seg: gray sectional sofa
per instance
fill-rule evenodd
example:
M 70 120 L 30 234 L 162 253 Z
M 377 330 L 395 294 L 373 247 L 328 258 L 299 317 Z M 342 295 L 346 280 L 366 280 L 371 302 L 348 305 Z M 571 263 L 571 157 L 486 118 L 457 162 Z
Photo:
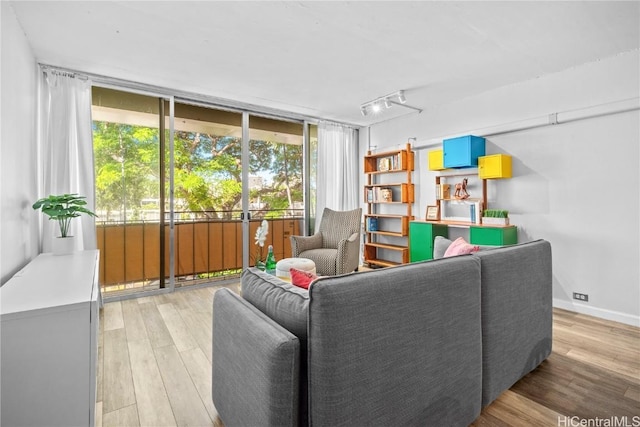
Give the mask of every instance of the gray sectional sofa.
M 242 279 L 242 297 L 225 289 L 216 292 L 214 300 L 212 394 L 215 406 L 225 426 L 341 426 L 468 425 L 479 415 L 480 411 L 521 378 L 539 365 L 551 352 L 552 316 L 551 248 L 548 242 L 540 240 L 523 244 L 482 251 L 476 254 L 421 262 L 385 269 L 321 278 L 306 291 L 254 269 L 245 270 Z

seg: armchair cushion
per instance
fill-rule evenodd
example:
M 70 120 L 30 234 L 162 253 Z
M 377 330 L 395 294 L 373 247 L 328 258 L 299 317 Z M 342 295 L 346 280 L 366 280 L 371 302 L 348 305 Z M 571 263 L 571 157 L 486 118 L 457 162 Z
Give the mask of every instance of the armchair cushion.
M 323 243 L 322 234 L 318 233 L 311 236 L 291 236 L 292 253 L 292 257 L 299 257 L 301 253 L 313 249 L 322 248 Z
M 316 270 L 317 274 L 325 276 L 332 276 L 338 274 L 336 262 L 338 252 L 337 249 L 322 248 L 304 251 L 299 256 L 313 260 L 316 265 Z

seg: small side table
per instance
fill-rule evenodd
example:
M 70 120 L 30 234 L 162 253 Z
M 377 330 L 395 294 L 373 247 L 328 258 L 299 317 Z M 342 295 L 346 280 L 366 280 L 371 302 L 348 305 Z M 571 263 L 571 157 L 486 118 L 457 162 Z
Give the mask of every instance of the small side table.
M 277 262 L 276 267 L 276 276 L 282 278 L 290 278 L 290 268 L 295 268 L 299 270 L 308 272 L 316 274 L 316 267 L 314 261 L 304 258 L 285 258 Z

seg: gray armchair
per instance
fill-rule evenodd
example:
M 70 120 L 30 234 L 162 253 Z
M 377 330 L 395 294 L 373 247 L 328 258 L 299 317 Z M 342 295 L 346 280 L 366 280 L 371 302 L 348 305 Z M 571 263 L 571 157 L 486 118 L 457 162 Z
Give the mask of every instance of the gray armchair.
M 359 253 L 360 247 L 359 243 L 361 216 L 362 210 L 360 208 L 349 211 L 336 211 L 325 208 L 323 213 L 319 231 L 312 236 L 291 236 L 292 256 L 310 259 L 316 263 L 316 270 L 319 275 L 329 276 L 348 273 L 357 269 L 359 262 Z

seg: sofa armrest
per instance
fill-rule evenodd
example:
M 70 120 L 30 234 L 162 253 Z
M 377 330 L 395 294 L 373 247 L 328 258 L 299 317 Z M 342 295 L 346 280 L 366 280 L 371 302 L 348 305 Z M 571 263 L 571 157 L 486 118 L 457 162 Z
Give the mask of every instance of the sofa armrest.
M 214 404 L 222 420 L 227 426 L 240 425 L 267 425 L 298 426 L 300 344 L 297 338 L 236 294 L 224 288 L 215 293 L 213 305 L 212 394 Z
M 322 236 L 320 233 L 316 233 L 311 236 L 290 236 L 292 249 L 292 257 L 297 257 L 303 252 L 307 250 L 322 248 Z
M 551 247 L 548 241 L 538 241 L 503 247 L 474 254 L 481 260 L 482 272 L 482 291 L 483 379 L 483 392 L 482 401 L 483 407 L 488 405 L 502 393 L 535 368 L 550 355 L 552 348 L 552 264 Z
M 336 274 L 343 274 L 353 272 L 358 267 L 359 263 L 360 248 L 359 247 L 359 238 L 360 234 L 357 232 L 351 235 L 348 239 L 341 240 L 338 245 L 337 251 L 336 268 Z
M 480 414 L 482 350 L 480 316 L 480 260 L 472 256 L 463 256 L 341 276 L 319 278 L 310 288 L 308 339 L 309 425 L 328 426 L 371 425 L 442 425 L 444 419 L 448 425 L 468 425 Z

